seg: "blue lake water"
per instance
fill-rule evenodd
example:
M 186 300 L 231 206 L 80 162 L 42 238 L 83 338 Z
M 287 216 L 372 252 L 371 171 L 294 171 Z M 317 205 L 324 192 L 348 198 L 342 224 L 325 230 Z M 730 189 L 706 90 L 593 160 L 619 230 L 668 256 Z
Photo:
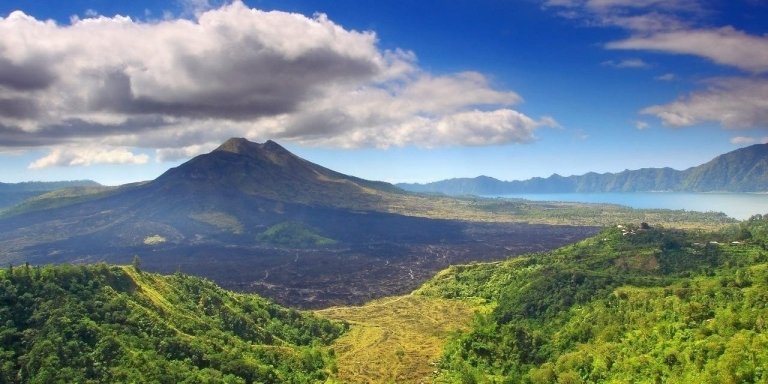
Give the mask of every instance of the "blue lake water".
M 549 194 L 518 194 L 487 196 L 492 197 L 519 198 L 535 201 L 552 201 L 618 204 L 634 208 L 649 209 L 655 208 L 706 212 L 711 211 L 722 212 L 731 217 L 742 220 L 746 219 L 755 214 L 768 214 L 768 194 L 754 193 L 686 193 L 664 192 L 634 192 L 632 193 L 571 193 Z

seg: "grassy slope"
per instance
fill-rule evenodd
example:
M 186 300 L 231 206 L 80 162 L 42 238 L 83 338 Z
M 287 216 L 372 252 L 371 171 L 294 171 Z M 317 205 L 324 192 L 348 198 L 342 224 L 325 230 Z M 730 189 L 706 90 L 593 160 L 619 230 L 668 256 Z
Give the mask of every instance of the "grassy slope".
M 317 311 L 320 316 L 347 322 L 351 325 L 351 330 L 333 343 L 338 367 L 338 379 L 345 383 L 420 383 L 429 381 L 432 377 L 446 341 L 454 332 L 467 329 L 475 312 L 486 310 L 483 306 L 467 301 L 449 300 L 417 296 L 402 296 L 377 300 L 360 307 L 340 307 Z
M 130 188 L 133 184 L 129 184 L 121 187 L 100 186 L 86 187 L 76 187 L 56 190 L 38 195 L 25 200 L 15 205 L 0 210 L 0 218 L 5 217 L 11 217 L 19 214 L 63 207 L 75 204 L 108 196 L 119 191 Z

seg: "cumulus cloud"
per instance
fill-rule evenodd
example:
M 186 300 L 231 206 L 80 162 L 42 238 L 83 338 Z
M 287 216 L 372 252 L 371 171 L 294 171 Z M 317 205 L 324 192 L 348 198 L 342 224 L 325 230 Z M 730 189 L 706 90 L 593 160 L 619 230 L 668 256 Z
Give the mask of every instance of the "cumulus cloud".
M 393 145 L 404 145 L 415 142 L 425 147 L 454 146 L 460 144 L 466 146 L 479 146 L 493 144 L 520 143 L 532 142 L 535 138 L 534 131 L 542 126 L 553 127 L 558 125 L 553 119 L 545 117 L 535 120 L 519 112 L 508 109 L 499 109 L 491 111 L 474 110 L 435 117 L 420 116 L 401 121 L 392 125 L 387 129 L 380 130 L 374 129 L 352 131 L 350 137 L 344 139 L 332 138 L 326 143 L 331 145 L 356 147 L 363 146 L 386 147 Z
M 764 127 L 768 126 L 768 80 L 760 79 L 727 78 L 708 81 L 708 89 L 694 92 L 673 102 L 668 104 L 652 106 L 645 109 L 641 113 L 657 116 L 666 125 L 676 127 L 690 126 L 704 122 L 717 122 L 722 126 L 729 129 Z
M 647 122 L 640 120 L 639 120 L 635 122 L 635 128 L 639 130 L 644 130 L 648 128 L 649 128 L 649 124 Z
M 146 154 L 135 154 L 124 148 L 120 148 L 106 149 L 98 147 L 66 147 L 64 148 L 57 148 L 53 150 L 46 156 L 36 160 L 29 165 L 29 169 L 39 169 L 56 166 L 88 166 L 96 164 L 146 164 L 149 158 Z
M 145 23 L 121 16 L 109 17 L 98 15 L 61 25 L 16 12 L 0 20 L 0 147 L 45 146 L 88 143 L 96 139 L 109 151 L 129 147 L 154 148 L 158 160 L 172 160 L 206 151 L 230 136 L 292 140 L 299 143 L 344 147 L 408 145 L 422 146 L 475 145 L 530 142 L 537 127 L 557 125 L 551 118 L 532 118 L 510 108 L 523 100 L 515 92 L 497 89 L 484 75 L 472 71 L 436 76 L 418 67 L 414 52 L 378 49 L 375 32 L 347 30 L 320 13 L 311 18 L 299 14 L 251 9 L 239 1 L 213 9 L 209 0 L 185 0 L 180 4 L 196 15 L 190 19 L 170 19 Z M 45 158 L 63 158 L 66 151 L 60 150 Z M 68 162 L 40 159 L 39 164 Z

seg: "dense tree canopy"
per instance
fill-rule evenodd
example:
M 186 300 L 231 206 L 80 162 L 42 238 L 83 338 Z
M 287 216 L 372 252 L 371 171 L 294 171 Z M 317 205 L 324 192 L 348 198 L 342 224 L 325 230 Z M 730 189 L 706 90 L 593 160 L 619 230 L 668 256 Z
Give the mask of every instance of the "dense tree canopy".
M 455 338 L 448 346 L 441 362 L 437 382 L 560 383 L 600 382 L 734 383 L 766 382 L 768 374 L 768 218 L 757 216 L 716 233 L 695 232 L 633 226 L 611 228 L 592 238 L 552 252 L 513 259 L 504 262 L 451 267 L 420 288 L 419 294 L 456 298 L 481 298 L 496 306 L 492 313 L 478 316 L 471 331 Z
M 81 382 L 242 383 L 260 382 L 299 383 L 324 381 L 333 371 L 333 358 L 325 346 L 344 331 L 344 326 L 300 312 L 283 308 L 257 296 L 232 293 L 221 289 L 209 281 L 180 274 L 163 276 L 142 272 L 132 267 L 118 267 L 99 264 L 91 266 L 66 265 L 39 267 L 24 266 L 8 267 L 0 275 L 0 382 L 61 383 Z

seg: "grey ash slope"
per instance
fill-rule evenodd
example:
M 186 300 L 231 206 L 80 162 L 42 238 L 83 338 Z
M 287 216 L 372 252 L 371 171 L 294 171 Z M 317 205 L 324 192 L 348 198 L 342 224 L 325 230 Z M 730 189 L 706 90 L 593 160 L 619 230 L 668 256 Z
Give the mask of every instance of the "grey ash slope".
M 768 144 L 757 144 L 721 155 L 704 164 L 681 171 L 670 168 L 649 168 L 612 173 L 599 174 L 592 172 L 582 175 L 565 177 L 555 174 L 547 178 L 534 178 L 522 181 L 502 181 L 491 177 L 461 178 L 440 181 L 424 184 L 397 184 L 403 189 L 415 192 L 442 193 L 450 195 L 489 195 L 519 193 L 573 193 L 670 191 L 689 192 L 768 192 Z
M 328 169 L 300 158 L 273 141 L 269 140 L 262 144 L 254 143 L 242 138 L 232 138 L 210 153 L 199 156 L 180 166 L 169 170 L 152 183 L 155 188 L 174 190 L 186 190 L 196 192 L 238 191 L 245 195 L 286 202 L 323 206 L 353 208 L 377 203 L 380 199 L 374 197 L 379 193 L 402 193 L 400 189 L 388 183 L 369 181 L 345 175 Z

